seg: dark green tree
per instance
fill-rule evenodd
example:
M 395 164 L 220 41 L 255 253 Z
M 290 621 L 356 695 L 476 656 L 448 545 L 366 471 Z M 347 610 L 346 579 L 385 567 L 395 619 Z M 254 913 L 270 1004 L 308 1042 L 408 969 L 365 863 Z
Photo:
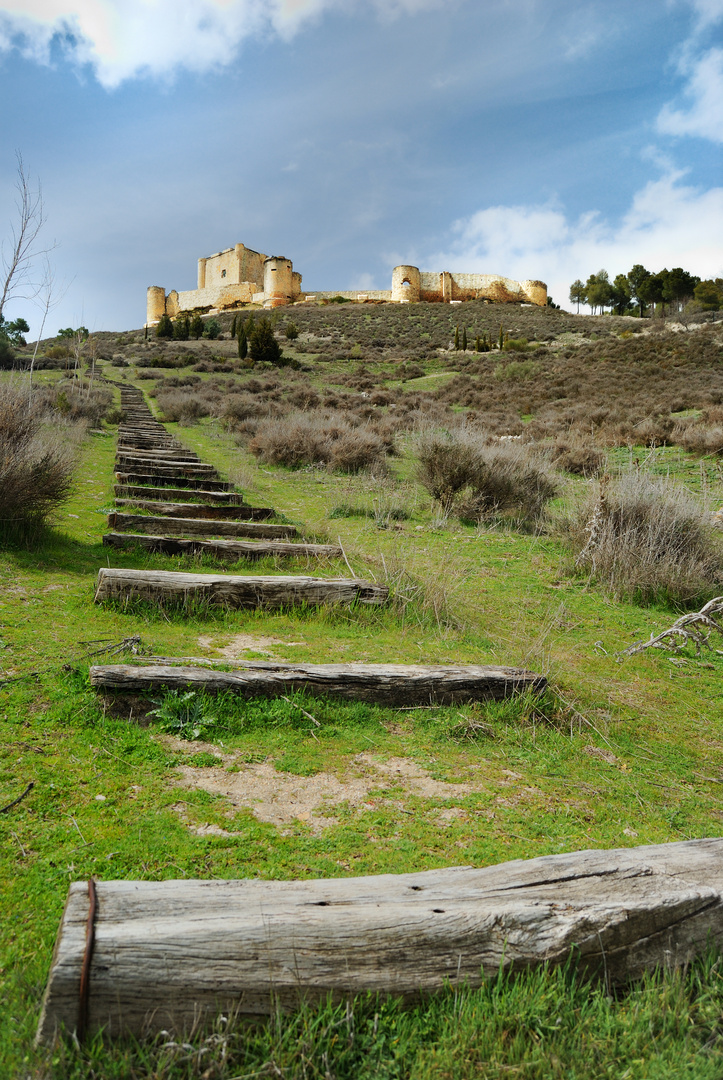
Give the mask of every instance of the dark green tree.
M 292 321 L 287 321 L 284 332 L 287 339 L 292 341 L 297 339 L 299 335 L 299 331 L 297 325 Z
M 237 329 L 237 315 L 234 315 L 231 326 L 230 335 L 232 339 L 236 337 Z
M 169 339 L 173 337 L 173 325 L 169 316 L 165 312 L 160 318 L 156 328 L 156 336 L 159 338 Z
M 723 305 L 723 279 L 707 279 L 701 282 L 695 287 L 694 294 L 695 299 L 701 306 L 702 310 L 720 310 Z
M 28 324 L 24 318 L 20 317 L 12 321 L 6 321 L 0 314 L 0 337 L 12 345 L 22 346 L 26 345 L 26 341 L 23 335 L 29 332 L 30 328 Z
M 282 357 L 282 351 L 275 337 L 271 323 L 266 316 L 254 323 L 253 331 L 249 338 L 249 353 L 254 362 L 266 362 L 277 365 Z
M 696 286 L 700 283 L 700 278 L 693 276 L 682 268 L 678 267 L 669 271 L 663 289 L 664 299 L 668 301 L 671 310 L 680 311 L 689 300 L 693 299 Z
M 221 327 L 219 322 L 215 317 L 210 319 L 206 322 L 203 334 L 203 337 L 209 339 L 214 340 L 218 338 L 221 332 Z
M 639 289 L 639 297 L 644 305 L 651 305 L 654 309 L 656 305 L 660 304 L 664 313 L 665 287 L 668 274 L 667 268 L 656 274 L 650 274 L 641 285 Z
M 468 328 L 464 327 L 462 337 L 462 350 L 466 352 L 468 347 L 467 329 Z
M 248 353 L 248 341 L 246 333 L 246 328 L 244 324 L 239 327 L 237 335 L 238 355 L 241 360 L 245 360 Z
M 190 324 L 189 333 L 191 337 L 197 340 L 202 336 L 204 328 L 203 320 L 200 314 L 196 313 L 193 317 Z
M 189 339 L 190 327 L 190 322 L 187 316 L 180 316 L 173 324 L 173 339 L 181 341 L 185 341 Z
M 617 315 L 624 315 L 629 306 L 631 297 L 630 286 L 627 275 L 619 274 L 615 278 L 612 287 L 612 304 Z
M 645 293 L 645 283 L 650 276 L 650 272 L 641 264 L 635 264 L 627 274 L 628 284 L 631 298 L 638 303 L 640 317 L 644 316 L 646 302 L 641 294 L 641 288 Z
M 459 328 L 460 327 L 456 326 L 454 336 L 454 349 L 459 351 L 460 345 L 460 341 Z
M 594 314 L 599 310 L 601 314 L 607 306 L 611 305 L 613 292 L 612 286 L 609 280 L 609 275 L 605 269 L 601 269 L 597 274 L 590 275 L 586 283 L 586 302 L 591 309 L 591 313 Z

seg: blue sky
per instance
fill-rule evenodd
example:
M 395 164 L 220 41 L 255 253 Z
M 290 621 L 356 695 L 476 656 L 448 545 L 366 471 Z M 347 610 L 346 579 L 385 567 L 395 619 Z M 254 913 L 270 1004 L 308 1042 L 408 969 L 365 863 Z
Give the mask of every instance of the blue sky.
M 570 282 L 605 267 L 613 276 L 640 261 L 652 270 L 676 264 L 702 276 L 723 276 L 723 0 L 177 0 L 0 0 L 0 96 L 3 102 L 0 147 L 0 235 L 7 240 L 12 222 L 16 148 L 43 188 L 57 302 L 47 330 L 83 323 L 93 330 L 138 327 L 144 320 L 146 285 L 194 288 L 197 258 L 238 242 L 292 259 L 307 289 L 388 288 L 392 266 L 403 261 L 431 270 L 475 271 L 546 280 L 554 298 L 565 305 Z M 37 331 L 40 314 L 30 301 L 17 299 L 6 313 L 23 314 Z

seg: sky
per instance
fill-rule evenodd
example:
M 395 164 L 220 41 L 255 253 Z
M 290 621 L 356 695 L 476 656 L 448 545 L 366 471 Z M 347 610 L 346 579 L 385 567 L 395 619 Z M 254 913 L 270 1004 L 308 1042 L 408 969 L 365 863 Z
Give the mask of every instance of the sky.
M 0 0 L 0 233 L 6 255 L 16 213 L 17 152 L 34 183 L 41 182 L 46 218 L 39 246 L 49 248 L 52 307 L 43 336 L 67 326 L 119 331 L 144 324 L 146 287 L 195 288 L 197 259 L 241 242 L 254 249 L 292 259 L 306 290 L 388 289 L 395 264 L 544 280 L 555 301 L 570 309 L 569 284 L 605 267 L 613 278 L 640 262 L 652 271 L 677 265 L 702 277 L 723 276 L 723 0 L 36 0 Z M 23 315 L 38 334 L 44 291 L 36 299 L 17 297 L 5 310 L 8 318 Z M 45 259 L 37 259 L 34 281 L 46 277 Z

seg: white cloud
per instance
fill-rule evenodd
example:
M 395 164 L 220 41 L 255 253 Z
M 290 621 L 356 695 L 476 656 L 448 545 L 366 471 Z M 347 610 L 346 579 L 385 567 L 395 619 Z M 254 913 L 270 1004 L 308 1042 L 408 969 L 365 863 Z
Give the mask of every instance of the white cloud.
M 199 72 L 230 63 L 245 37 L 269 31 L 288 39 L 305 23 L 330 8 L 351 9 L 359 4 L 359 0 L 0 0 L 0 50 L 17 46 L 28 58 L 48 63 L 51 43 L 55 40 L 73 61 L 91 66 L 102 85 L 111 90 L 128 78 L 145 75 L 168 77 L 179 67 Z M 438 5 L 443 0 L 361 0 L 361 4 L 389 17 Z
M 565 307 L 571 283 L 604 267 L 612 274 L 625 273 L 637 262 L 654 271 L 678 265 L 702 277 L 723 276 L 723 187 L 701 190 L 683 183 L 684 172 L 672 171 L 646 185 L 634 196 L 631 207 L 619 224 L 613 225 L 593 210 L 572 221 L 558 205 L 491 206 L 453 224 L 448 248 L 424 257 L 422 269 L 498 273 L 516 280 L 542 279 L 547 282 L 550 294 Z
M 658 117 L 657 124 L 659 130 L 665 134 L 698 136 L 716 142 L 723 142 L 723 49 L 713 47 L 693 61 L 687 60 L 680 65 L 688 76 L 688 83 L 683 94 L 690 103 L 688 109 L 675 109 L 669 104 L 664 107 Z

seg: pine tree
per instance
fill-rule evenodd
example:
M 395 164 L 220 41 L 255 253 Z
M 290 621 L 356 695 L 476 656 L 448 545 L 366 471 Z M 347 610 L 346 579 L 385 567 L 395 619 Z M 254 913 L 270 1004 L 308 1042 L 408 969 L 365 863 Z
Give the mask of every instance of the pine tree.
M 191 321 L 189 335 L 197 340 L 202 336 L 204 329 L 203 320 L 200 314 L 196 313 Z
M 161 316 L 156 329 L 156 336 L 159 338 L 173 338 L 173 325 L 169 316 L 165 313 Z
M 272 364 L 278 364 L 282 356 L 282 351 L 275 337 L 271 323 L 267 317 L 262 317 L 254 326 L 253 331 L 249 338 L 249 351 L 252 359 L 256 362 L 266 361 Z

